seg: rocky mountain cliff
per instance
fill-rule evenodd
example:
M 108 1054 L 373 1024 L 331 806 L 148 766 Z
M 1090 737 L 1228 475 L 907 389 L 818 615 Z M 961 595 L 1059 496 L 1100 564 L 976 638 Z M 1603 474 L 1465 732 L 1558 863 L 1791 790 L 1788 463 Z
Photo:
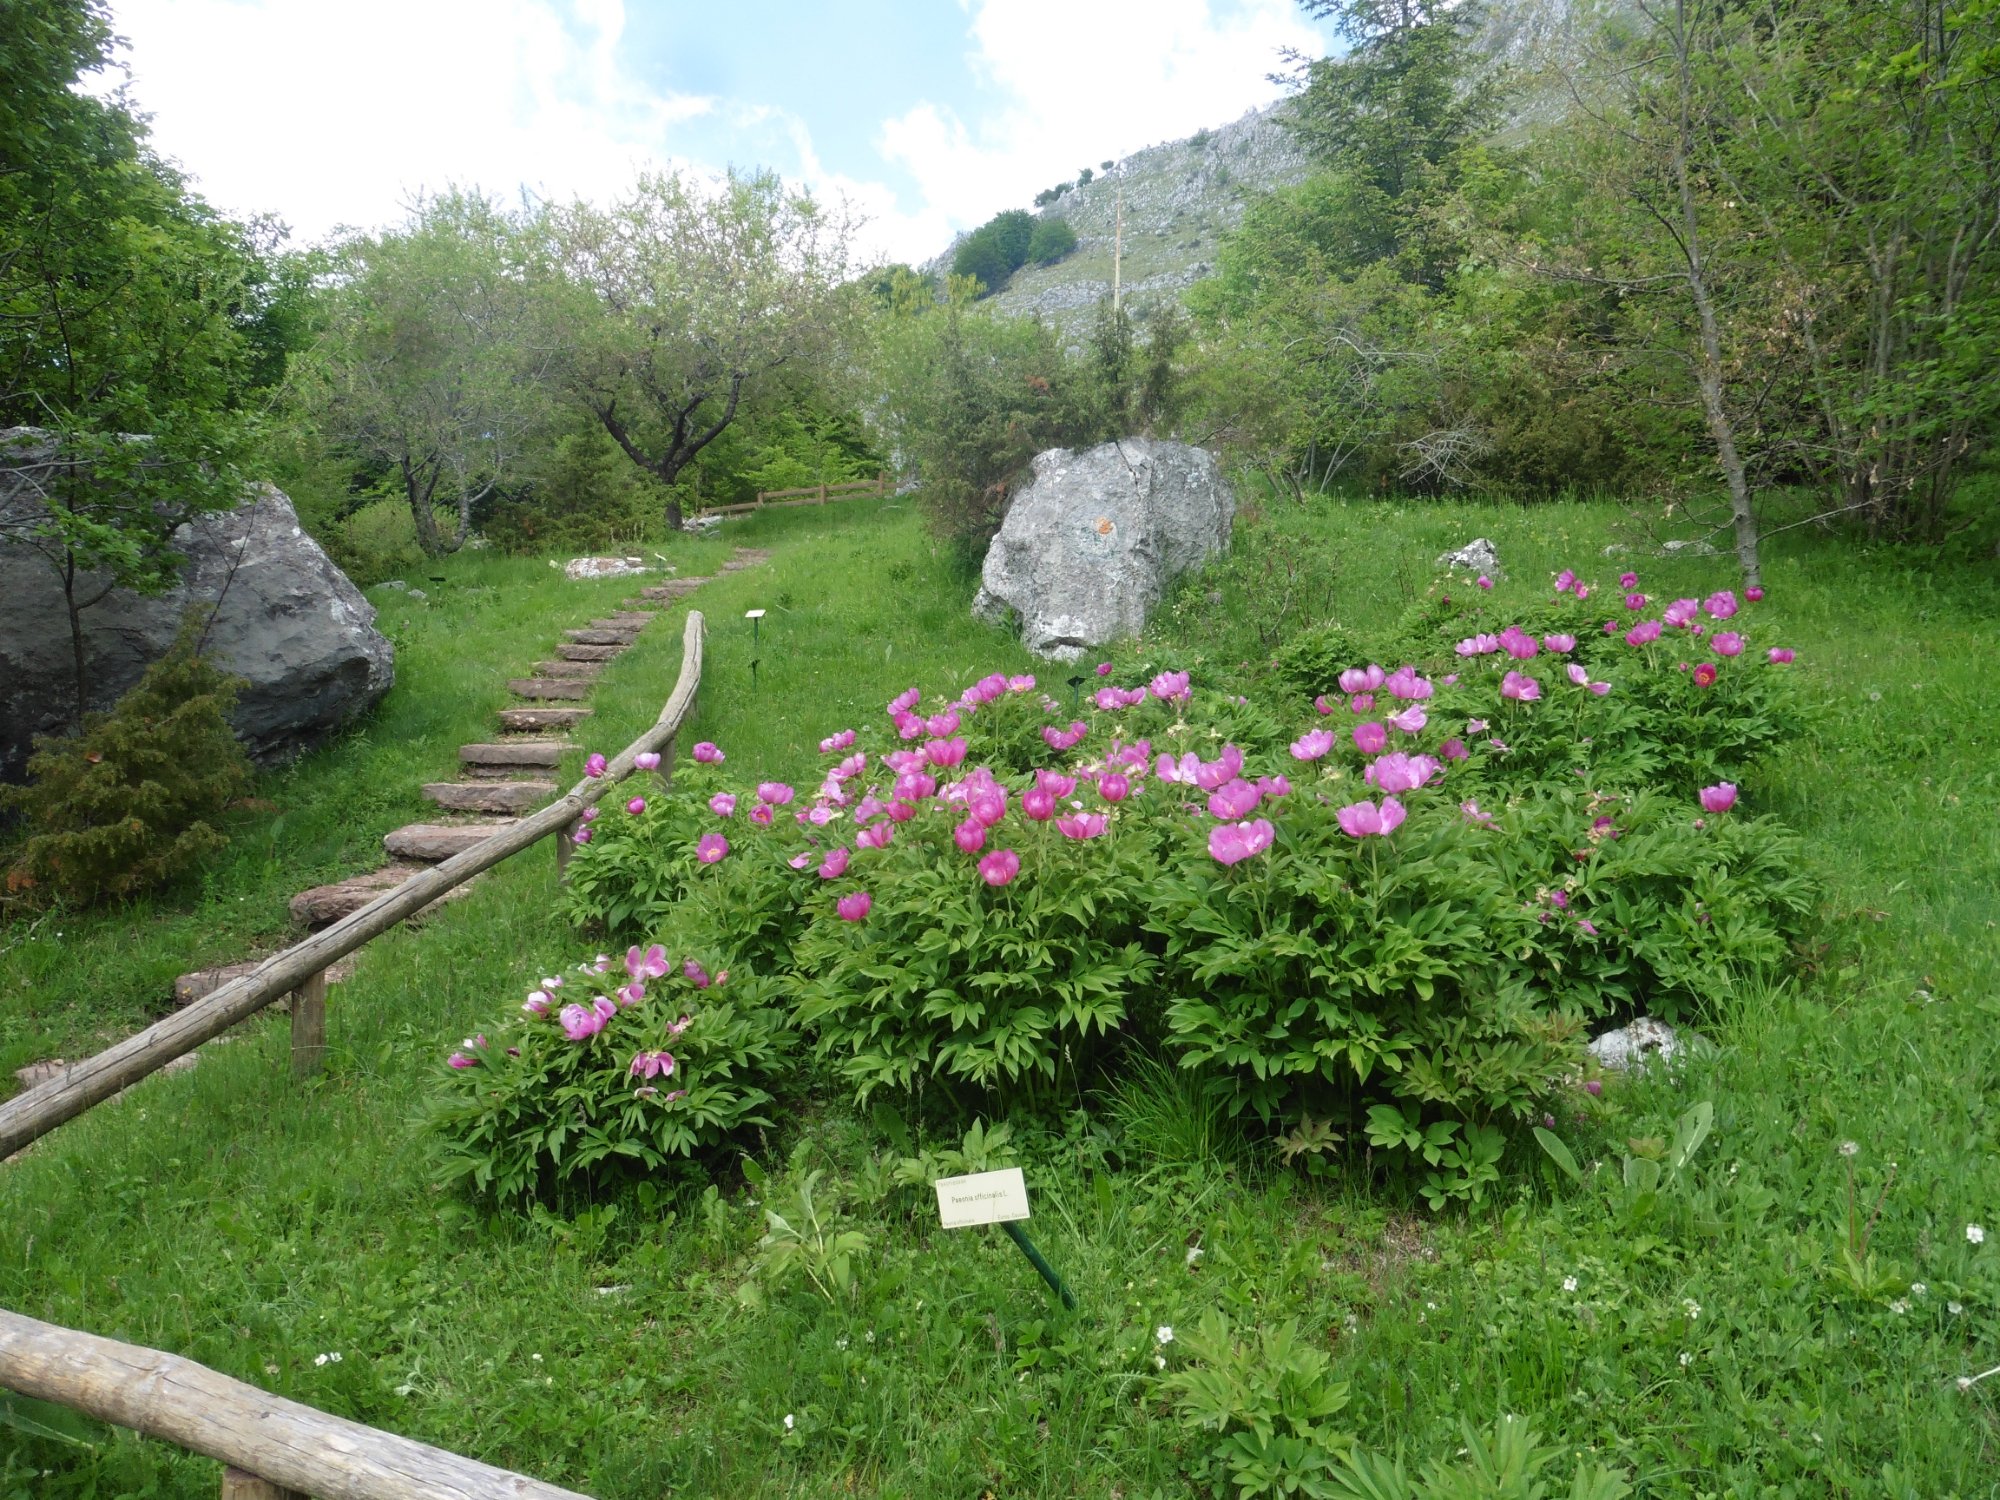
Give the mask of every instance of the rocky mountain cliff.
M 1024 266 L 986 306 L 1017 315 L 1038 314 L 1075 340 L 1087 328 L 1098 302 L 1112 290 L 1114 232 L 1121 195 L 1125 221 L 1121 280 L 1126 307 L 1137 310 L 1174 295 L 1211 270 L 1219 237 L 1239 222 L 1248 203 L 1259 193 L 1302 180 L 1308 168 L 1303 154 L 1282 123 L 1283 101 L 1220 127 L 1134 153 L 1039 211 L 1042 218 L 1064 218 L 1079 237 L 1077 248 L 1053 266 Z M 922 269 L 940 273 L 949 270 L 956 243 Z

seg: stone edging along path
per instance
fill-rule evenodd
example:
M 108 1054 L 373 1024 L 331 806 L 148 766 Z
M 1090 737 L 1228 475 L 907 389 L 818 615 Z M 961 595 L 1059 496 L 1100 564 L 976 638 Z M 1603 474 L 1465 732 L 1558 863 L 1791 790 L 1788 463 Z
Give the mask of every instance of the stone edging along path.
M 301 892 L 288 903 L 293 922 L 311 932 L 332 924 L 434 863 L 441 862 L 553 799 L 557 791 L 552 775 L 573 742 L 563 735 L 594 715 L 586 700 L 606 665 L 629 647 L 657 613 L 713 579 L 704 575 L 670 579 L 640 589 L 638 597 L 623 601 L 617 613 L 567 631 L 552 660 L 535 663 L 531 676 L 509 680 L 508 689 L 519 702 L 498 712 L 500 735 L 494 741 L 460 746 L 459 780 L 426 783 L 423 794 L 438 807 L 441 818 L 392 830 L 382 840 L 390 861 L 375 870 Z M 258 967 L 260 957 L 179 976 L 174 985 L 174 1005 L 185 1006 Z M 717 571 L 727 575 L 769 561 L 767 550 L 739 548 Z M 64 1067 L 62 1058 L 32 1064 L 16 1073 L 23 1086 L 31 1088 Z M 349 961 L 328 969 L 328 983 L 341 982 L 353 969 Z M 477 884 L 477 876 L 435 904 L 456 900 Z M 169 1064 L 166 1072 L 195 1065 L 198 1051 Z M 269 1008 L 286 1009 L 283 999 Z

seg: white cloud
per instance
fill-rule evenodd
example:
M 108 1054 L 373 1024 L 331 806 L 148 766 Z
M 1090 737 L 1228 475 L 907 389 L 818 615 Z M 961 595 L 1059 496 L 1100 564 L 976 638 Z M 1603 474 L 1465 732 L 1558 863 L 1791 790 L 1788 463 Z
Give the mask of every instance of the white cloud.
M 670 163 L 667 141 L 673 126 L 714 109 L 712 99 L 657 94 L 634 83 L 619 61 L 625 10 L 620 0 L 574 0 L 574 24 L 546 0 L 115 0 L 114 25 L 131 44 L 125 56 L 138 106 L 152 115 L 155 143 L 194 174 L 205 197 L 230 213 L 276 212 L 307 240 L 343 224 L 371 227 L 391 220 L 420 192 L 473 183 L 506 196 L 522 185 L 560 197 L 610 195 L 644 162 Z
M 969 126 L 948 106 L 926 102 L 883 124 L 880 149 L 915 175 L 928 210 L 966 228 L 1091 165 L 1234 118 L 1271 101 L 1279 90 L 1268 81 L 1286 47 L 1317 56 L 1323 40 L 1289 0 L 978 0 L 972 0 L 972 65 L 1006 103 Z

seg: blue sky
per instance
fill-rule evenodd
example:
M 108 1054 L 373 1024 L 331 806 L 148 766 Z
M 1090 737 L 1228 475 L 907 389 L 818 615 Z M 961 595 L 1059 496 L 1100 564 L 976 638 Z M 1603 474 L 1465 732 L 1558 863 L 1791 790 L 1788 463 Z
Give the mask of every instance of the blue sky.
M 279 214 L 301 238 L 391 222 L 418 193 L 453 184 L 608 199 L 645 164 L 702 171 L 761 166 L 849 202 L 868 217 L 864 249 L 889 258 L 924 259 L 965 228 L 1088 165 L 1223 122 L 1278 95 L 1267 79 L 1283 46 L 1322 52 L 1327 39 L 1287 0 L 773 0 L 733 7 L 665 0 L 112 0 L 114 24 L 129 43 L 122 60 L 138 105 L 152 115 L 155 138 L 226 212 Z

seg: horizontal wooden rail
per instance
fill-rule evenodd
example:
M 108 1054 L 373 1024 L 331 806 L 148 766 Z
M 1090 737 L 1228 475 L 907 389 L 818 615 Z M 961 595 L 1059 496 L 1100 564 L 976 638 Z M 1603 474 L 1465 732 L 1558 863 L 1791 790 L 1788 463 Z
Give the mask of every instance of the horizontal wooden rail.
M 763 509 L 822 504 L 838 499 L 884 496 L 891 492 L 891 481 L 885 472 L 874 479 L 831 485 L 818 485 L 764 492 L 759 492 L 756 501 L 704 507 L 701 514 L 711 516 L 742 515 Z
M 555 802 L 398 886 L 307 940 L 268 958 L 252 972 L 223 985 L 206 997 L 0 1105 L 0 1160 L 44 1134 L 245 1019 L 280 996 L 303 987 L 315 975 L 479 873 L 548 836 L 572 829 L 581 813 L 632 772 L 635 755 L 667 749 L 693 709 L 699 687 L 703 656 L 703 616 L 691 610 L 687 618 L 680 675 L 655 724 L 617 755 L 599 778 L 586 777 Z
M 488 1500 L 586 1500 L 578 1493 L 497 1468 L 277 1397 L 180 1356 L 52 1325 L 0 1308 L 0 1387 L 78 1410 L 92 1417 L 167 1441 L 318 1500 Z

